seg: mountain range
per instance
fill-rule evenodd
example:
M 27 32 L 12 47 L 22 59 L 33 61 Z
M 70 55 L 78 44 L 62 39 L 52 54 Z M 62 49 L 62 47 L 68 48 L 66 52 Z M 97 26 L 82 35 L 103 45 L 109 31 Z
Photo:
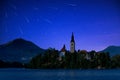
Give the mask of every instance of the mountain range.
M 17 38 L 19 39 L 16 39 L 5 44 L 1 45 L 0 46 L 0 60 L 12 62 L 15 61 L 25 63 L 29 62 L 31 58 L 39 54 L 41 54 L 45 52 L 45 50 L 41 48 L 38 47 L 38 46 L 31 42 L 23 39 L 21 38 Z
M 47 50 L 38 47 L 38 46 L 31 42 L 23 39 L 21 38 L 17 38 L 19 39 L 16 39 L 5 44 L 0 45 L 0 60 L 12 62 L 15 61 L 25 63 L 29 62 L 31 59 L 33 57 L 39 54 L 45 54 L 43 53 Z M 113 56 L 117 54 L 120 54 L 120 46 L 109 46 L 103 50 L 99 51 L 102 52 L 109 52 L 111 56 Z

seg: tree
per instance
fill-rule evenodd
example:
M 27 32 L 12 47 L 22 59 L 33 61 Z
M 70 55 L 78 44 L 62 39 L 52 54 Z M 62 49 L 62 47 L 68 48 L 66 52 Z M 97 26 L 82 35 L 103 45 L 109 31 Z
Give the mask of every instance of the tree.
M 111 60 L 111 67 L 114 68 L 120 68 L 120 55 L 116 55 L 112 57 Z

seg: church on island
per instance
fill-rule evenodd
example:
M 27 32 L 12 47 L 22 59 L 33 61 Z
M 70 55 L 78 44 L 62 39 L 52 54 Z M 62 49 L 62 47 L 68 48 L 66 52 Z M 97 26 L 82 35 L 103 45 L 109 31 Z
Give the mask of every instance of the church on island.
M 76 52 L 75 47 L 75 41 L 73 31 L 72 34 L 70 42 L 70 53 L 75 53 Z M 63 47 L 60 51 L 60 55 L 59 60 L 62 60 L 62 57 L 64 57 L 67 50 L 66 49 L 65 45 L 63 45 Z M 81 50 L 81 51 L 83 54 L 83 56 L 84 54 L 86 59 L 90 59 L 89 53 L 88 55 L 86 50 Z M 78 50 L 78 53 L 80 53 L 80 50 Z
M 70 52 L 73 53 L 75 52 L 75 45 L 74 34 L 72 33 L 70 44 Z M 65 44 L 61 50 L 62 55 L 64 55 L 64 54 L 66 50 Z

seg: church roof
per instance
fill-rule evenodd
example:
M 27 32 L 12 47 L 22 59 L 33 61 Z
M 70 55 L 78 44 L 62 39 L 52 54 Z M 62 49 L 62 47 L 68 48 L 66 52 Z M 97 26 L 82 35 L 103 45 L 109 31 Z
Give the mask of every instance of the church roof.
M 66 50 L 65 44 L 61 50 L 61 52 L 65 52 Z

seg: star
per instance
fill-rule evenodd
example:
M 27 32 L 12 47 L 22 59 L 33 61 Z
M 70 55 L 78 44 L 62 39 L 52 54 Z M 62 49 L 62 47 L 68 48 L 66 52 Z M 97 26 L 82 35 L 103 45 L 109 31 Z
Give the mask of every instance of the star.
M 25 19 L 28 24 L 30 21 L 31 20 L 27 19 L 29 18 L 25 16 Z
M 39 22 L 40 20 L 41 19 L 37 18 L 36 21 Z
M 52 21 L 46 18 L 43 19 L 43 20 L 48 23 L 51 24 L 52 24 Z
M 35 10 L 39 10 L 39 8 L 37 7 L 32 8 Z
M 21 27 L 19 27 L 19 30 L 22 35 L 23 33 L 23 31 Z
M 5 26 L 5 31 L 7 34 L 8 31 L 7 26 Z
M 54 10 L 58 10 L 58 8 L 56 7 L 47 7 Z
M 9 3 L 11 7 L 15 10 L 18 8 L 14 5 L 10 3 Z
M 77 5 L 77 4 L 65 3 L 63 3 L 69 6 L 76 7 Z
M 18 15 L 15 11 L 14 14 L 15 16 L 19 16 Z
M 6 11 L 5 14 L 5 18 L 8 18 L 8 15 Z

